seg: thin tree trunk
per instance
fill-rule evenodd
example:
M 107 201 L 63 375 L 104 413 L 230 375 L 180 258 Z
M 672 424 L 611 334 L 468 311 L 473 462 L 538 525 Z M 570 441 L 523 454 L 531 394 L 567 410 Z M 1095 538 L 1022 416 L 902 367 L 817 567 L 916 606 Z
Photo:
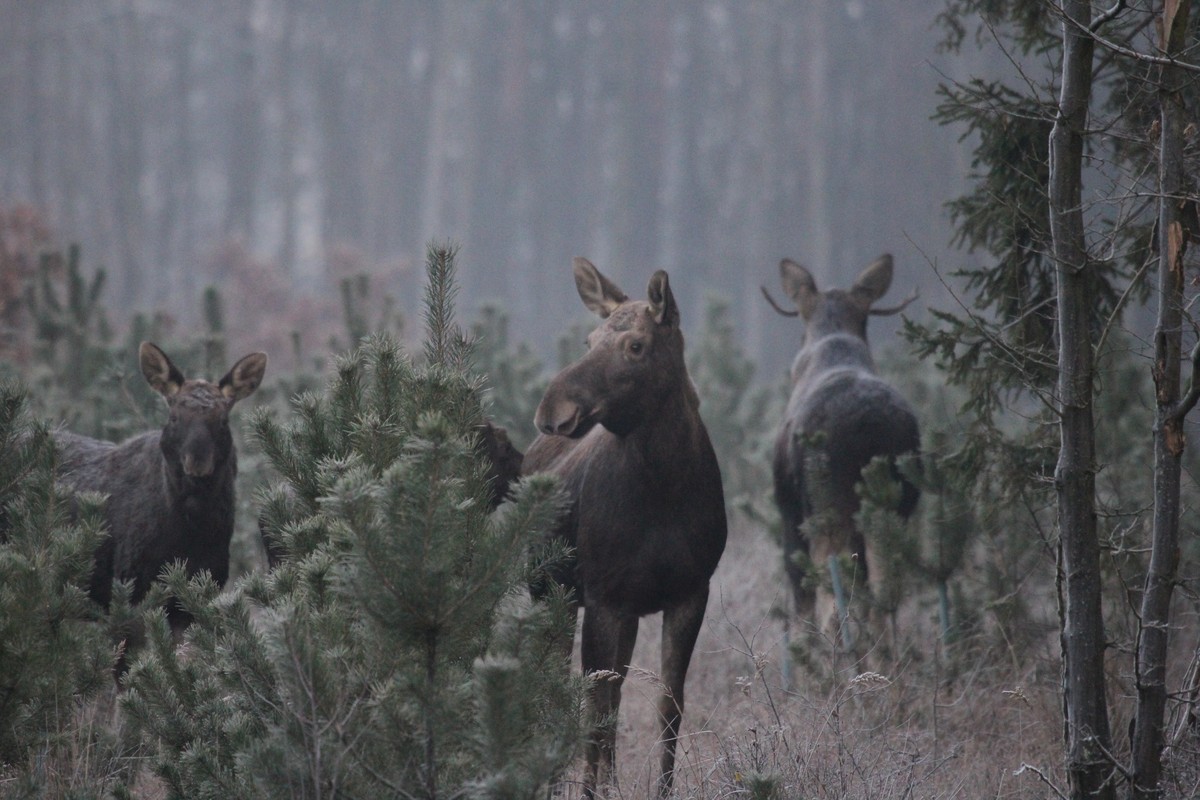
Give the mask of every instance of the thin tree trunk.
M 1050 137 L 1050 224 L 1057 281 L 1059 352 L 1060 453 L 1056 471 L 1060 536 L 1061 601 L 1065 734 L 1071 794 L 1073 798 L 1115 798 L 1112 782 L 1111 741 L 1105 693 L 1104 658 L 1105 650 L 1095 498 L 1095 449 L 1093 415 L 1094 357 L 1090 334 L 1092 283 L 1087 255 L 1081 199 L 1083 145 L 1092 85 L 1093 41 L 1086 32 L 1092 18 L 1089 0 L 1064 1 L 1062 78 L 1058 111 Z
M 281 11 L 284 17 L 282 31 L 277 54 L 277 85 L 282 111 L 282 126 L 280 132 L 280 192 L 282 204 L 282 228 L 278 259 L 284 273 L 293 277 L 297 271 L 299 225 L 298 206 L 301 180 L 297 173 L 297 141 L 301 122 L 297 99 L 297 83 L 296 32 L 300 10 L 286 5 Z
M 1130 798 L 1157 798 L 1163 745 L 1163 729 L 1166 701 L 1166 660 L 1169 641 L 1170 605 L 1179 558 L 1181 456 L 1184 448 L 1183 418 L 1189 408 L 1180 406 L 1180 359 L 1182 346 L 1183 258 L 1186 243 L 1181 224 L 1184 165 L 1183 154 L 1185 112 L 1181 93 L 1187 76 L 1174 65 L 1163 66 L 1159 86 L 1160 124 L 1158 250 L 1159 260 L 1159 307 L 1155 337 L 1156 423 L 1154 433 L 1154 504 L 1151 555 L 1142 598 L 1136 669 L 1137 704 L 1134 723 Z M 1169 55 L 1183 51 L 1191 0 L 1164 0 L 1163 50 Z
M 146 148 L 144 139 L 146 115 L 145 87 L 143 77 L 146 61 L 144 29 L 135 4 L 129 0 L 121 0 L 113 14 L 111 28 L 113 42 L 107 59 L 113 94 L 110 105 L 109 150 L 112 168 L 112 234 L 116 251 L 115 262 L 121 265 L 117 293 L 126 302 L 137 303 L 153 297 L 153 289 L 145 270 L 145 208 L 141 192 L 141 183 L 145 169 Z
M 227 183 L 223 228 L 223 234 L 249 243 L 256 232 L 256 215 L 260 177 L 262 132 L 261 115 L 262 100 L 257 79 L 256 38 L 253 19 L 256 4 L 251 0 L 247 0 L 242 6 L 234 37 L 234 50 L 231 68 L 233 104 L 227 143 L 226 179 Z
M 800 139 L 808 177 L 808 187 L 805 208 L 806 229 L 811 239 L 807 257 L 821 270 L 832 270 L 834 263 L 834 245 L 831 231 L 835 228 L 831 206 L 837 180 L 828 168 L 838 144 L 833 135 L 834 124 L 829 113 L 810 114 L 806 122 L 810 127 Z M 800 22 L 809 39 L 805 44 L 807 62 L 804 66 L 809 78 L 805 87 L 809 101 L 809 108 L 825 110 L 832 108 L 829 40 L 822 21 L 832 16 L 827 3 L 806 3 L 806 17 Z M 833 275 L 823 274 L 818 278 L 832 284 Z

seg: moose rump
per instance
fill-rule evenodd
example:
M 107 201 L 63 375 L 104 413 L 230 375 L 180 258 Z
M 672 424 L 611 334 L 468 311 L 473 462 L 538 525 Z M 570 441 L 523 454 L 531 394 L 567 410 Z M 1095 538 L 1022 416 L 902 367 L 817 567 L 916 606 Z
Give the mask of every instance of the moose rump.
M 806 325 L 802 342 L 791 371 L 792 394 L 776 435 L 773 463 L 775 498 L 782 517 L 784 562 L 798 614 L 814 615 L 818 629 L 827 629 L 834 621 L 834 600 L 827 590 L 814 589 L 803 560 L 821 569 L 835 556 L 851 555 L 863 580 L 880 573 L 877 556 L 854 521 L 861 503 L 857 489 L 864 468 L 880 455 L 894 461 L 899 456 L 920 451 L 919 425 L 909 404 L 897 390 L 877 375 L 865 333 L 869 315 L 895 314 L 915 298 L 910 298 L 892 310 L 872 308 L 892 284 L 892 257 L 885 255 L 867 267 L 849 290 L 818 291 L 812 275 L 802 266 L 786 259 L 780 265 L 782 287 L 797 309 L 789 312 L 770 302 L 783 315 L 801 317 Z M 912 514 L 919 496 L 918 489 L 894 470 L 892 475 L 900 482 L 901 496 L 895 511 L 904 519 Z M 818 528 L 806 530 L 804 523 L 818 514 L 824 515 Z

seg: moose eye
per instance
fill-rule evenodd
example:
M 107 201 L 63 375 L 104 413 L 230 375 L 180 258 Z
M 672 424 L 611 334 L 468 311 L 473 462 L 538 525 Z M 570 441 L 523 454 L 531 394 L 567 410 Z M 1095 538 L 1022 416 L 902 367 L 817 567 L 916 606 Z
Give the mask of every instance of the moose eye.
M 643 351 L 644 347 L 643 343 L 640 341 L 633 341 L 630 345 L 629 349 L 631 353 L 635 354 L 639 354 Z

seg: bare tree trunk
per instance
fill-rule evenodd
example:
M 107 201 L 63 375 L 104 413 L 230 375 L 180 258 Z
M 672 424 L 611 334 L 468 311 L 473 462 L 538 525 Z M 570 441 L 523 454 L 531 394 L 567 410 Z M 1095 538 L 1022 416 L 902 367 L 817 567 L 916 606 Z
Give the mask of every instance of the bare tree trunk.
M 146 107 L 144 75 L 146 60 L 145 30 L 135 4 L 129 0 L 122 0 L 115 7 L 110 28 L 114 43 L 108 54 L 109 79 L 113 90 L 109 113 L 108 146 L 112 169 L 112 237 L 117 253 L 111 260 L 122 266 L 117 281 L 122 302 L 137 303 L 153 297 L 154 288 L 149 280 L 158 280 L 156 276 L 147 276 L 145 268 L 145 206 L 141 192 L 146 157 L 145 138 Z
M 473 196 L 471 183 L 476 162 L 477 143 L 472 95 L 476 90 L 477 52 L 483 31 L 481 16 L 465 6 L 449 3 L 438 5 L 439 20 L 433 70 L 433 89 L 425 164 L 422 224 L 421 228 L 423 243 L 450 238 L 459 241 L 470 241 Z
M 1094 357 L 1090 334 L 1093 280 L 1088 263 L 1081 199 L 1083 145 L 1092 85 L 1093 42 L 1087 31 L 1092 16 L 1089 0 L 1069 0 L 1063 3 L 1063 55 L 1059 106 L 1050 137 L 1049 205 L 1053 255 L 1056 263 L 1059 348 L 1060 453 L 1055 475 L 1060 533 L 1061 602 L 1065 736 L 1072 798 L 1115 798 L 1112 782 L 1111 741 L 1106 701 L 1104 667 L 1105 643 L 1095 501 L 1095 450 L 1093 412 Z
M 836 180 L 829 170 L 832 152 L 838 146 L 832 134 L 834 126 L 828 113 L 811 114 L 807 122 L 812 128 L 803 132 L 803 155 L 808 176 L 808 190 L 806 200 L 806 227 L 811 239 L 807 257 L 820 270 L 834 269 L 833 216 L 830 206 L 836 193 L 833 187 Z M 805 43 L 807 62 L 804 67 L 809 79 L 806 88 L 810 108 L 824 111 L 831 108 L 829 44 L 823 23 L 830 15 L 828 3 L 806 3 L 806 17 L 801 21 L 809 41 Z M 835 282 L 832 274 L 820 275 L 819 279 L 829 283 Z
M 297 98 L 297 85 L 296 32 L 300 10 L 294 7 L 285 5 L 280 12 L 283 16 L 283 27 L 277 53 L 277 85 L 282 111 L 282 125 L 279 133 L 281 158 L 279 191 L 282 203 L 282 227 L 278 258 L 281 267 L 285 274 L 295 276 L 297 269 L 299 224 L 298 213 L 300 178 L 297 174 L 297 141 L 301 124 Z
M 1185 166 L 1183 148 L 1186 119 L 1182 93 L 1187 76 L 1174 64 L 1162 67 L 1159 86 L 1160 124 L 1158 249 L 1159 263 L 1159 307 L 1155 336 L 1156 423 L 1154 433 L 1154 503 L 1151 557 L 1143 591 L 1136 668 L 1137 703 L 1133 731 L 1130 798 L 1160 798 L 1158 784 L 1162 766 L 1163 730 L 1166 701 L 1166 661 L 1169 638 L 1170 605 L 1179 558 L 1181 456 L 1184 448 L 1183 419 L 1192 405 L 1180 402 L 1180 360 L 1182 347 L 1183 259 L 1186 243 L 1182 222 Z M 1183 52 L 1191 0 L 1164 0 L 1162 49 L 1168 56 Z
M 263 133 L 256 52 L 257 38 L 253 20 L 256 3 L 252 0 L 246 0 L 241 5 L 234 38 L 232 74 L 234 98 L 227 143 L 226 181 L 227 185 L 223 230 L 224 236 L 240 238 L 249 244 L 255 234 L 261 159 L 261 142 Z
M 197 199 L 196 194 L 197 172 L 196 161 L 195 120 L 192 115 L 191 102 L 195 79 L 194 59 L 195 33 L 187 28 L 182 28 L 173 35 L 173 105 L 170 111 L 172 134 L 167 150 L 170 157 L 165 160 L 166 184 L 163 188 L 165 203 L 156 223 L 159 240 L 157 262 L 168 277 L 156 285 L 155 302 L 161 304 L 169 300 L 172 295 L 181 296 L 191 303 L 196 297 L 195 276 Z

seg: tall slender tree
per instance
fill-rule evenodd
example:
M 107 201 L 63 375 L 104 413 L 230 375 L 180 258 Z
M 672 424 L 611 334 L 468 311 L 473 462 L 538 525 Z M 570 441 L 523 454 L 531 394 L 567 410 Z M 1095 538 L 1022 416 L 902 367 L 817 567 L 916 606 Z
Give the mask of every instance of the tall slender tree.
M 1114 798 L 1113 767 L 1104 670 L 1105 639 L 1095 493 L 1096 458 L 1093 401 L 1095 365 L 1090 322 L 1093 294 L 1082 204 L 1082 180 L 1084 145 L 1092 93 L 1094 43 L 1089 30 L 1092 19 L 1090 0 L 1075 0 L 1063 3 L 1061 80 L 1058 108 L 1050 136 L 1049 175 L 1050 226 L 1058 303 L 1058 404 L 1061 440 L 1055 479 L 1058 501 L 1064 707 L 1068 771 L 1073 797 Z
M 1018 386 L 1038 392 L 1051 408 L 1059 435 L 1055 470 L 1066 765 L 1071 797 L 1113 797 L 1126 780 L 1134 797 L 1159 796 L 1170 602 L 1178 562 L 1182 419 L 1195 400 L 1191 392 L 1181 399 L 1184 248 L 1190 211 L 1181 109 L 1196 90 L 1176 72 L 1194 68 L 1179 61 L 1197 34 L 1183 2 L 1164 3 L 1160 41 L 1147 45 L 1150 10 L 1119 2 L 1093 17 L 1091 2 L 1044 3 L 1015 0 L 999 3 L 949 0 L 946 13 L 952 45 L 965 39 L 972 16 L 1012 54 L 1059 53 L 1062 61 L 1043 82 L 1029 58 L 1012 60 L 1025 81 L 1019 88 L 978 80 L 946 90 L 943 119 L 966 122 L 979 137 L 976 151 L 980 190 L 952 204 L 961 243 L 1000 255 L 999 264 L 966 273 L 977 307 L 993 314 L 938 314 L 943 329 L 923 339 L 930 352 L 941 349 L 952 378 L 971 389 L 985 451 L 998 441 L 991 414 L 1003 407 L 994 389 Z M 1107 172 L 1115 185 L 1137 185 L 1145 197 L 1158 196 L 1159 310 L 1154 355 L 1157 419 L 1155 427 L 1154 530 L 1147 562 L 1137 558 L 1107 566 L 1136 570 L 1133 580 L 1144 583 L 1133 663 L 1138 699 L 1131 755 L 1112 739 L 1107 702 L 1106 658 L 1120 658 L 1105 627 L 1105 534 L 1098 522 L 1098 504 L 1113 501 L 1095 481 L 1104 447 L 1095 430 L 1117 423 L 1097 417 L 1097 392 L 1113 390 L 1098 379 L 1098 360 L 1109 350 L 1123 302 L 1143 296 L 1139 283 L 1150 237 L 1151 205 L 1084 188 L 1085 177 Z M 1158 143 L 1143 143 L 1137 135 L 1157 123 Z M 1096 211 L 1096 200 L 1120 209 L 1113 217 Z M 1159 187 L 1139 176 L 1157 170 Z M 1112 592 L 1106 609 L 1118 611 L 1117 592 Z M 996 197 L 1017 198 L 1010 204 L 994 203 Z M 1048 148 L 1038 150 L 1038 128 Z M 1127 135 L 1102 137 L 1114 129 Z M 1157 110 L 1147 101 L 1157 93 Z
M 1186 211 L 1195 219 L 1196 202 L 1187 181 L 1183 146 L 1188 118 L 1183 95 L 1189 76 L 1175 60 L 1184 54 L 1189 28 L 1190 0 L 1166 0 L 1162 3 L 1160 48 L 1166 59 L 1158 68 L 1159 141 L 1157 242 L 1158 258 L 1158 303 L 1153 374 L 1156 387 L 1156 414 L 1154 434 L 1154 490 L 1151 553 L 1142 596 L 1136 670 L 1137 704 L 1132 737 L 1131 798 L 1158 798 L 1164 740 L 1163 729 L 1167 695 L 1166 666 L 1170 629 L 1170 605 L 1178 568 L 1180 537 L 1181 458 L 1184 450 L 1183 419 L 1200 398 L 1200 343 L 1192 352 L 1192 387 L 1181 399 L 1181 370 L 1184 275 L 1184 258 L 1188 237 Z

